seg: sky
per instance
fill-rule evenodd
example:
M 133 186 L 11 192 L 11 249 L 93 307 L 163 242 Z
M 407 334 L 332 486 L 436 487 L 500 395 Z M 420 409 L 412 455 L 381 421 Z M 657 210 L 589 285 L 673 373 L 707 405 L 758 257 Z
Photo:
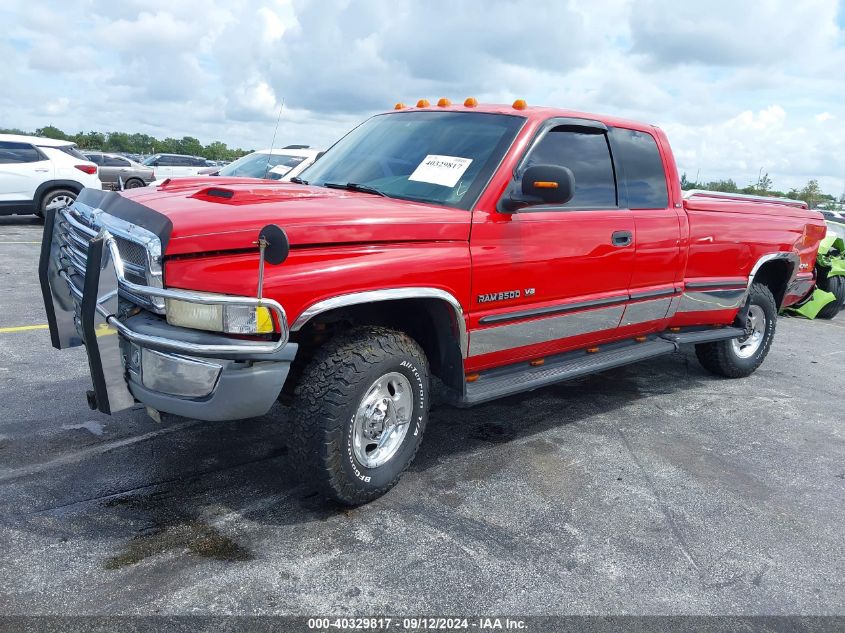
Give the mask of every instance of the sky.
M 703 180 L 733 178 L 741 187 L 755 182 L 762 169 L 779 189 L 800 188 L 816 177 L 824 190 L 837 196 L 845 192 L 845 5 L 833 0 L 678 1 L 672 0 L 495 1 L 483 0 L 1 0 L 0 5 L 0 126 L 30 130 L 50 124 L 67 131 L 121 131 L 222 141 L 245 148 L 269 147 L 280 110 L 277 145 L 303 143 L 324 148 L 371 114 L 422 98 L 507 103 L 523 97 L 528 103 L 622 116 L 656 124 L 668 133 L 680 170 Z

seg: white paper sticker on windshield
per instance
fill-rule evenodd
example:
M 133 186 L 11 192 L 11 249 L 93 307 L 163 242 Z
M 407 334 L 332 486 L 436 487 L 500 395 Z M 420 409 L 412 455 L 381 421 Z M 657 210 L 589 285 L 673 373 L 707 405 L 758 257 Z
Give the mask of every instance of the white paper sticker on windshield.
M 410 176 L 408 180 L 430 183 L 450 187 L 454 187 L 471 163 L 473 159 L 440 155 L 427 155 Z

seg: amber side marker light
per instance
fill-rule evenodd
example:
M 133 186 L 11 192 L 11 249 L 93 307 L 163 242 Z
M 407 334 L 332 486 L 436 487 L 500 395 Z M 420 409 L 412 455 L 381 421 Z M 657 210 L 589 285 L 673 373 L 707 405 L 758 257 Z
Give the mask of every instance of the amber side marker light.
M 639 343 L 645 342 L 647 339 L 647 337 L 645 336 L 636 336 L 634 340 Z
M 421 99 L 417 101 L 416 107 L 421 108 L 425 108 L 430 107 L 430 102 L 426 99 Z
M 451 101 L 447 98 L 440 98 L 437 103 L 438 108 L 439 107 L 447 107 L 451 105 Z
M 512 107 L 515 109 L 519 110 L 523 110 L 527 108 L 527 104 L 525 100 L 523 99 L 518 99 L 513 102 Z
M 680 332 L 682 328 L 678 327 L 671 327 L 668 329 L 672 332 Z
M 467 383 L 471 383 L 476 381 L 480 378 L 479 374 L 475 373 L 476 374 L 472 374 L 466 375 L 465 379 Z
M 530 361 L 529 362 L 530 365 L 536 367 L 544 365 L 545 361 L 544 357 L 539 359 L 535 359 Z
M 407 106 L 403 103 L 400 102 L 395 104 L 394 109 L 397 110 L 405 109 Z
M 537 188 L 542 188 L 555 189 L 559 187 L 559 183 L 554 181 L 534 181 L 533 186 Z
M 586 350 L 587 353 L 595 353 L 599 352 L 600 348 L 598 347 L 591 347 Z
M 464 106 L 467 107 L 476 107 L 478 104 L 477 100 L 473 97 L 468 97 L 464 102 Z

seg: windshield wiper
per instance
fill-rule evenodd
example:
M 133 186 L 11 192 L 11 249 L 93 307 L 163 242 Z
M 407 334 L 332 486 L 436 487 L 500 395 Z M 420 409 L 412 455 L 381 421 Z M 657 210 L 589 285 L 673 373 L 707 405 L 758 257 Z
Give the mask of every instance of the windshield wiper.
M 371 186 L 350 182 L 345 184 L 339 183 L 333 183 L 327 182 L 322 184 L 323 186 L 329 188 L 346 190 L 377 195 L 384 197 L 389 197 L 387 194 Z
M 292 182 L 296 184 L 309 185 L 308 181 L 306 181 L 298 177 L 292 177 L 289 181 Z

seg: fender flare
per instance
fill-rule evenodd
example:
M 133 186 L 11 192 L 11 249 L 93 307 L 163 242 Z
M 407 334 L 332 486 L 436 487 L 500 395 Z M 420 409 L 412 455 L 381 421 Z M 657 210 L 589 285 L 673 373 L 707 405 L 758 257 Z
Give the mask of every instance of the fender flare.
M 774 261 L 785 261 L 790 266 L 791 270 L 789 277 L 786 279 L 784 287 L 784 297 L 786 291 L 795 280 L 799 272 L 800 266 L 800 257 L 798 253 L 794 251 L 782 251 L 778 252 L 765 254 L 758 259 L 750 271 L 748 279 L 748 285 L 745 296 L 743 299 L 743 305 L 758 272 L 768 263 Z M 783 298 L 776 307 L 780 311 L 783 307 Z M 738 317 L 743 316 L 745 307 L 740 310 Z
M 462 358 L 467 358 L 468 340 L 466 322 L 463 309 L 457 298 L 449 292 L 438 288 L 422 287 L 404 287 L 387 289 L 357 292 L 339 295 L 319 301 L 311 305 L 301 312 L 291 327 L 291 331 L 298 331 L 309 321 L 318 314 L 339 308 L 355 305 L 405 299 L 436 299 L 444 301 L 452 308 L 458 330 L 459 342 Z

